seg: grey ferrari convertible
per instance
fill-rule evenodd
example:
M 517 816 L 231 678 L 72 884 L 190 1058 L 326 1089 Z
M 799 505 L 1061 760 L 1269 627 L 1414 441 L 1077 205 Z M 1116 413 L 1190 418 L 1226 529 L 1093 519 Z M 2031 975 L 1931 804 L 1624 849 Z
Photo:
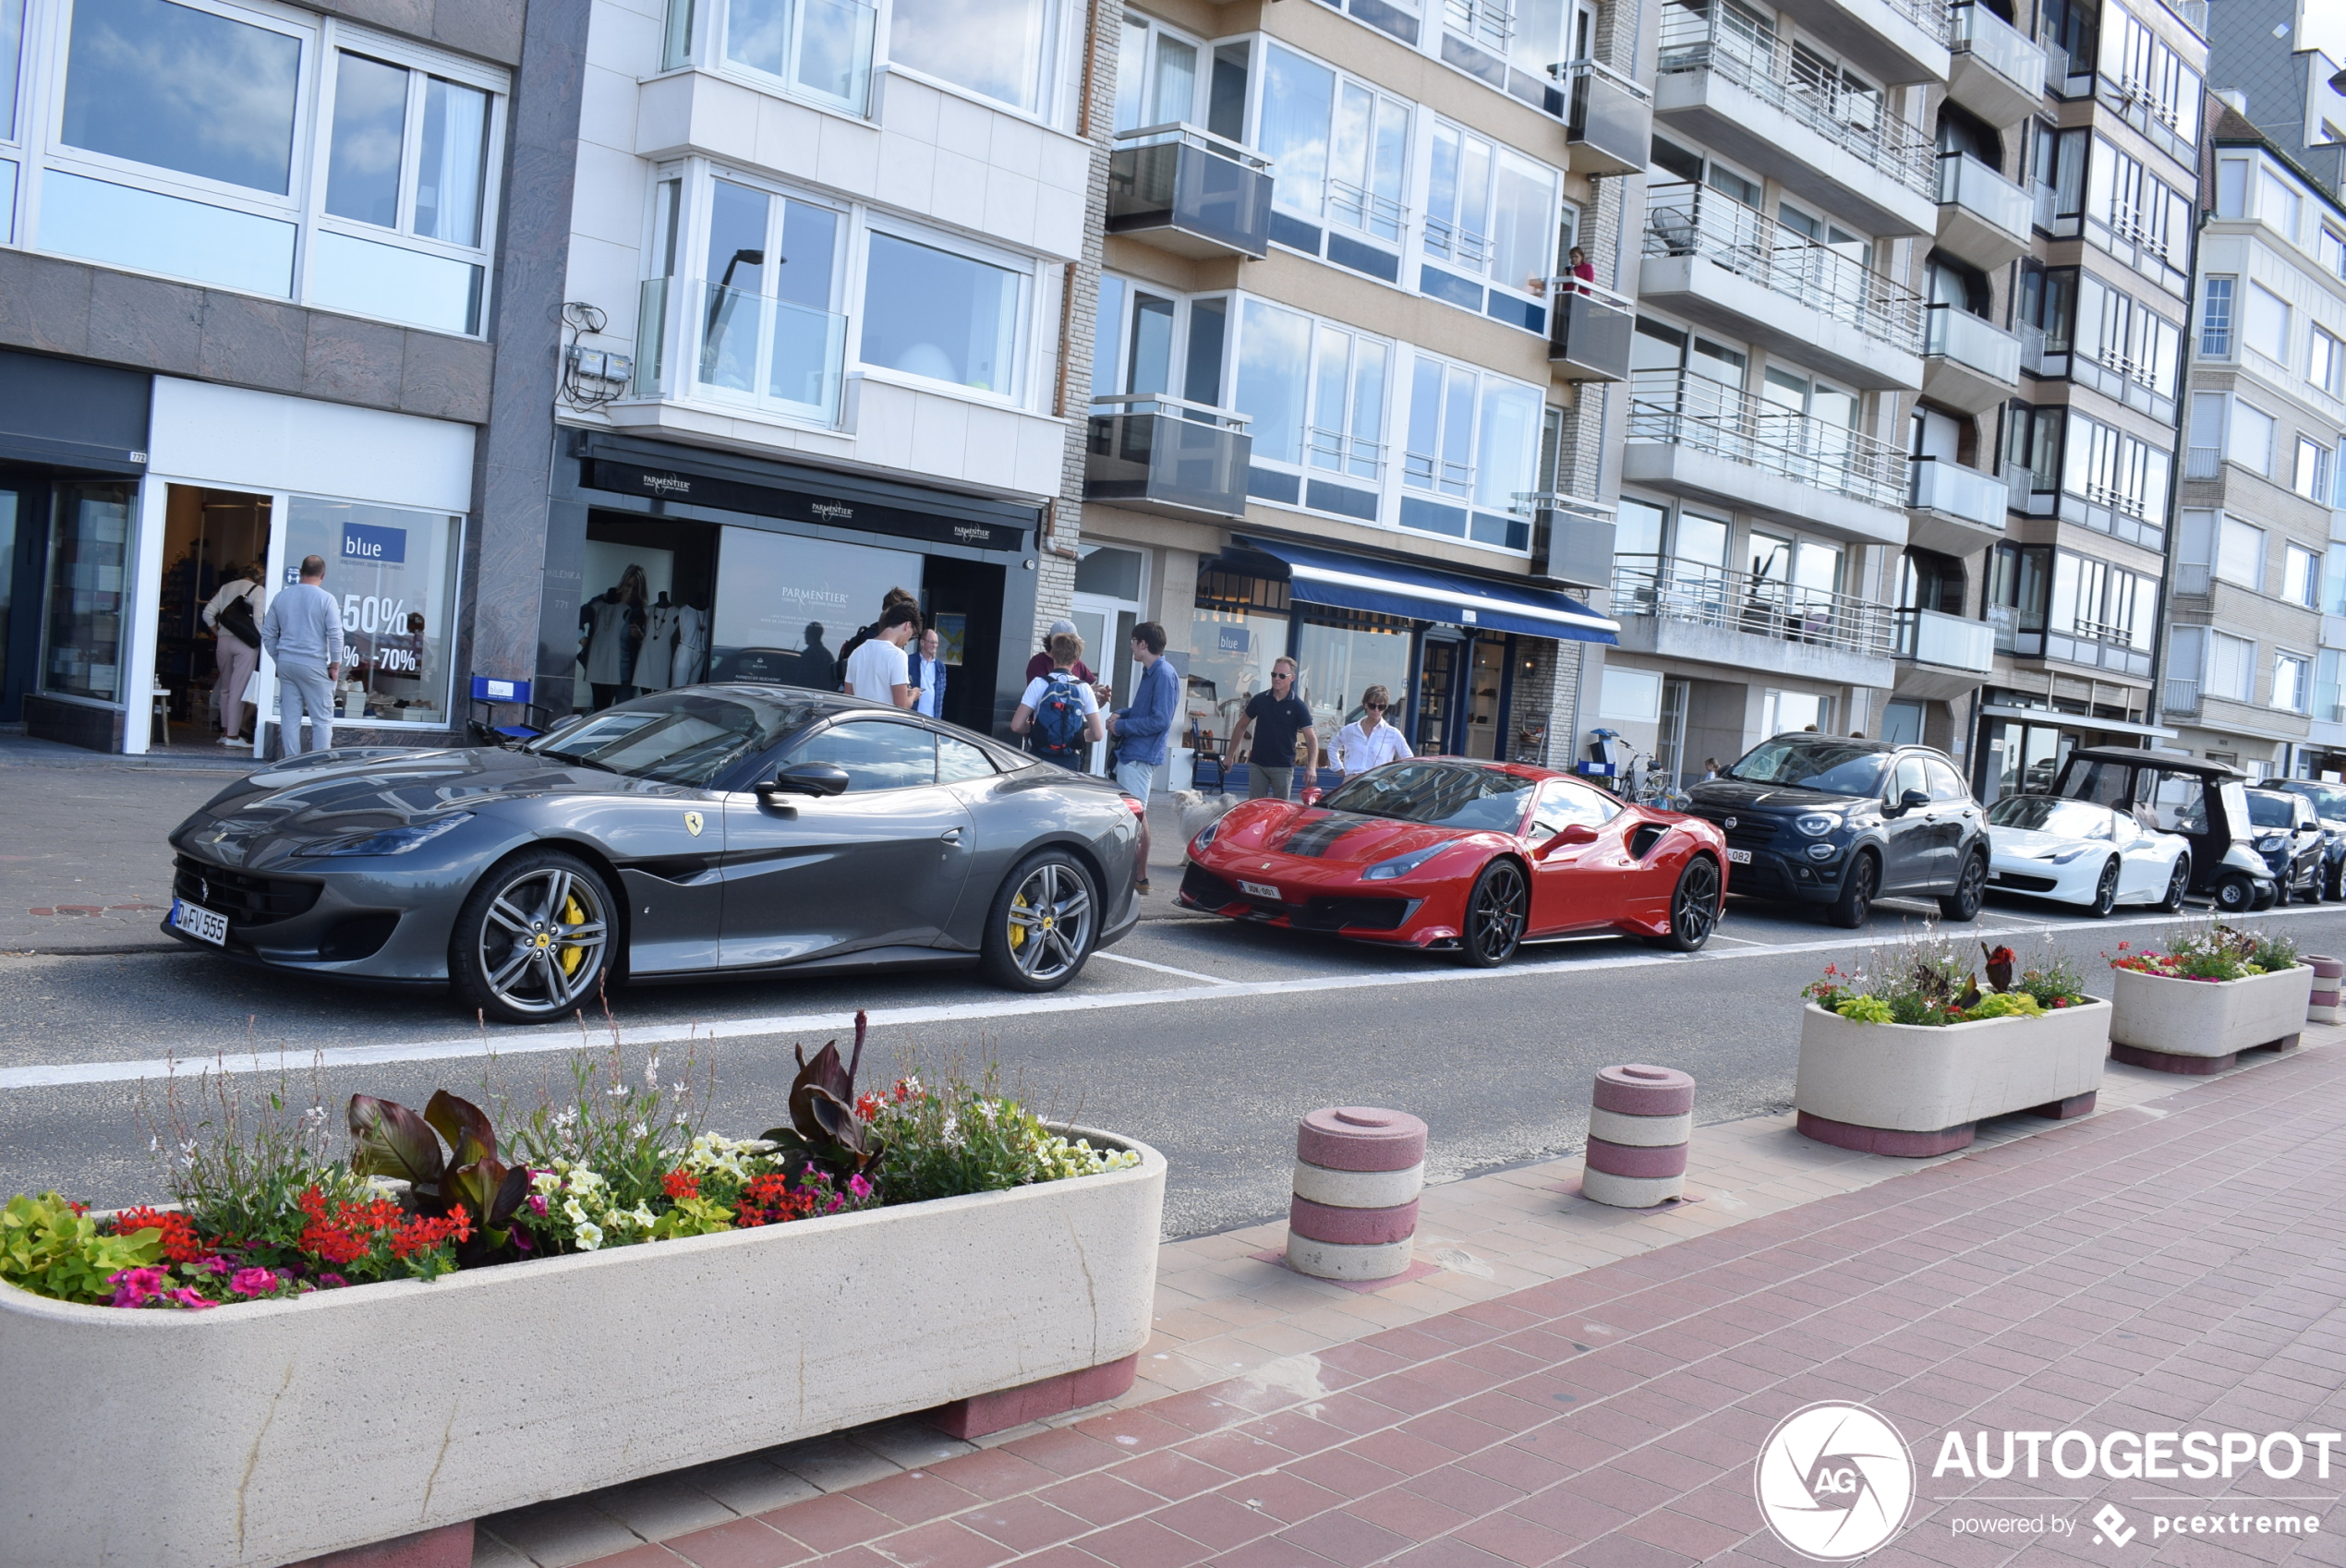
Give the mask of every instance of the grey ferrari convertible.
M 451 983 L 467 1007 L 514 1023 L 564 1017 L 624 980 L 973 963 L 1005 987 L 1041 992 L 1063 985 L 1136 922 L 1137 805 L 1106 780 L 1072 774 L 966 730 L 854 698 L 780 686 L 721 683 L 667 690 L 570 720 L 515 749 L 324 751 L 259 771 L 225 790 L 172 833 L 176 875 L 167 934 L 277 969 L 381 982 Z

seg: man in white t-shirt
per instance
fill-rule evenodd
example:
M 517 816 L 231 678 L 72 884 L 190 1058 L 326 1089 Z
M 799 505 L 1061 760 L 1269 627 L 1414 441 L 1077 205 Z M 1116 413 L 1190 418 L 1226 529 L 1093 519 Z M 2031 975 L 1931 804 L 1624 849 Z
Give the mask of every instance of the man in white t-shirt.
M 917 609 L 910 603 L 898 603 L 886 609 L 874 634 L 859 645 L 847 660 L 846 672 L 848 694 L 874 701 L 885 702 L 900 708 L 912 708 L 916 694 L 910 682 L 906 646 L 921 629 Z
M 1089 746 L 1103 740 L 1106 732 L 1093 686 L 1075 676 L 1074 668 L 1083 650 L 1080 635 L 1069 632 L 1051 634 L 1046 645 L 1053 665 L 1046 673 L 1030 681 L 1010 722 L 1012 732 L 1034 737 L 1030 743 L 1036 755 L 1076 771 L 1082 771 Z

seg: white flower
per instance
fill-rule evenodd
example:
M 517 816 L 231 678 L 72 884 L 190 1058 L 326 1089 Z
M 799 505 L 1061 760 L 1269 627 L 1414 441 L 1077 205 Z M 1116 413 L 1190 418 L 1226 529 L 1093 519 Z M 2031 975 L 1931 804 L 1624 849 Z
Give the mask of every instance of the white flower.
M 640 1121 L 631 1125 L 628 1135 L 638 1140 L 647 1135 L 647 1128 L 646 1124 Z
M 600 1228 L 590 1223 L 581 1223 L 575 1226 L 575 1238 L 581 1249 L 591 1250 L 600 1248 L 605 1235 Z

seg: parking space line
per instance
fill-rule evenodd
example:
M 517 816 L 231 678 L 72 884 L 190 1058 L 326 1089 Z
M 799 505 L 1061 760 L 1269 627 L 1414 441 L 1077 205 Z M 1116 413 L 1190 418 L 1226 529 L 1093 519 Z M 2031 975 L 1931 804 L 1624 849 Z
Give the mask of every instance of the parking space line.
M 1230 980 L 1104 950 L 1094 953 L 1095 959 L 1131 965 L 1177 976 L 1196 980 L 1212 985 L 1228 985 L 1236 983 Z

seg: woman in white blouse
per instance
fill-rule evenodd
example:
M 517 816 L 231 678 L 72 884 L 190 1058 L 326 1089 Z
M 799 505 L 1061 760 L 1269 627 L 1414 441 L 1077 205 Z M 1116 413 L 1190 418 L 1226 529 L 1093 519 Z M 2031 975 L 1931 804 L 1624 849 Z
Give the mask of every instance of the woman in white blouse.
M 245 690 L 257 670 L 260 652 L 258 630 L 264 608 L 263 566 L 255 562 L 224 582 L 200 614 L 205 625 L 214 631 L 217 672 L 212 697 L 223 732 L 217 742 L 222 745 L 248 745 L 248 740 L 239 735 Z M 241 609 L 230 615 L 230 624 L 223 627 L 220 617 L 241 600 Z
M 1385 763 L 1409 758 L 1414 754 L 1397 729 L 1383 719 L 1391 704 L 1388 691 L 1384 685 L 1371 685 L 1362 693 L 1362 718 L 1341 729 L 1329 748 L 1330 763 L 1340 769 L 1347 780 Z

